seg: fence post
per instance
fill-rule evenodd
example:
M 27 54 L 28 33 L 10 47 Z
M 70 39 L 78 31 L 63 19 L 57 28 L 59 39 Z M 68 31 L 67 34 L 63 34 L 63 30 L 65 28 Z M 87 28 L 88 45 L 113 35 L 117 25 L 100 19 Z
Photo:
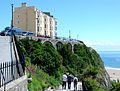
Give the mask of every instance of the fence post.
M 2 67 L 0 63 L 0 88 L 2 84 L 1 73 Z
M 22 76 L 23 76 L 23 73 L 21 63 L 15 61 L 11 61 L 9 62 L 4 62 L 0 63 L 0 87 L 4 86 L 2 87 L 4 87 L 4 91 L 6 90 L 6 84 Z M 18 76 L 19 73 L 19 77 Z

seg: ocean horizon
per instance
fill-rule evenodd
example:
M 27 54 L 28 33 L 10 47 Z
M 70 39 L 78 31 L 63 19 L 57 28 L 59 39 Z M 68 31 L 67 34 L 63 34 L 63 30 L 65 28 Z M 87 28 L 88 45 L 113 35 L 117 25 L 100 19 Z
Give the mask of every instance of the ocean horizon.
M 111 70 L 111 68 L 116 69 L 120 69 L 120 51 L 98 51 L 99 54 L 101 58 L 104 63 L 104 65 L 106 68 L 110 68 Z

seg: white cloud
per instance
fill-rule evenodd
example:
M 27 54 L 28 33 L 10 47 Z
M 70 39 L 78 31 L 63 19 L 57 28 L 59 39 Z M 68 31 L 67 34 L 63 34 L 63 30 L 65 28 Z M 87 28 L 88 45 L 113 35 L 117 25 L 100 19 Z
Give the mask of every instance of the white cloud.
M 90 47 L 92 47 L 98 51 L 120 51 L 120 43 L 118 42 L 111 42 L 99 41 L 101 42 L 97 41 L 85 41 L 85 44 Z
M 112 42 L 100 41 L 84 41 L 86 45 L 89 45 L 87 46 L 92 45 L 105 45 L 116 46 L 120 46 L 120 42 Z

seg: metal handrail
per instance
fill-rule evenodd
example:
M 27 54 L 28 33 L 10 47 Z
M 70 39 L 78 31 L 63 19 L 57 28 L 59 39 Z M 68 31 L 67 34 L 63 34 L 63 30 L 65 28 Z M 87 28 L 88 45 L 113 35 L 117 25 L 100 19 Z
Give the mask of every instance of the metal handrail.
M 3 73 L 1 69 L 1 73 L 3 77 L 4 82 L 5 82 L 5 78 Z M 6 85 L 4 85 L 4 91 L 6 91 Z M 1 76 L 0 75 L 0 77 L 1 77 Z M 1 85 L 1 84 L 0 83 L 0 85 Z
M 19 63 L 20 61 L 22 68 L 24 74 L 25 72 L 25 59 L 23 54 L 18 43 L 16 38 L 14 34 L 13 38 L 14 40 L 14 45 L 16 45 L 17 52 L 19 57 Z

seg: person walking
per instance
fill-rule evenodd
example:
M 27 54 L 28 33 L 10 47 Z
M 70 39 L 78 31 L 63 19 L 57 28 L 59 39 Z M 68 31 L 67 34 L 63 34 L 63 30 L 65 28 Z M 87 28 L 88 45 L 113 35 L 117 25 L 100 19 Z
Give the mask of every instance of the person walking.
M 71 83 L 73 80 L 73 78 L 71 74 L 69 74 L 67 75 L 68 81 L 68 89 L 71 89 Z
M 75 76 L 73 80 L 74 84 L 74 90 L 78 90 L 77 89 L 78 78 Z
M 67 75 L 65 74 L 63 74 L 62 79 L 62 89 L 66 89 L 67 77 Z

